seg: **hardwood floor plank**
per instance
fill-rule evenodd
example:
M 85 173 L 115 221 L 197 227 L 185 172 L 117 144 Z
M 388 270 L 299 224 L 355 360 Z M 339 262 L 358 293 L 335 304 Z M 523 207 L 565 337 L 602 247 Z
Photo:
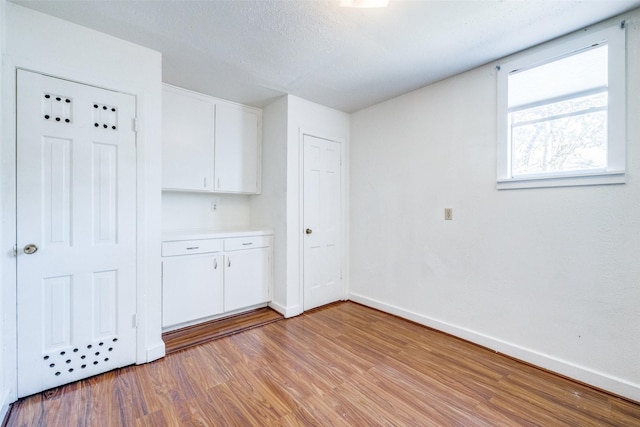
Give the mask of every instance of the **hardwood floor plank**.
M 375 375 L 375 372 L 371 372 L 364 375 L 358 375 L 350 377 L 350 381 L 341 387 L 341 391 L 347 395 L 354 394 L 361 395 L 361 401 L 370 402 L 370 411 L 376 415 L 383 414 L 385 420 L 389 420 L 389 422 L 401 425 L 420 425 L 425 423 L 425 415 L 421 411 L 420 416 L 413 406 L 406 401 L 400 400 L 391 387 L 381 382 L 379 377 Z M 414 395 L 413 399 L 418 398 Z
M 283 427 L 295 427 L 299 426 L 314 427 L 321 427 L 322 425 L 309 411 L 302 407 L 297 404 L 291 413 L 283 417 L 279 421 L 278 426 Z
M 138 427 L 150 427 L 167 426 L 171 425 L 165 417 L 162 410 L 158 410 L 151 413 L 135 420 L 135 425 Z
M 418 414 L 432 425 L 485 425 L 480 419 L 470 424 L 460 424 L 460 410 L 472 414 L 478 401 L 467 396 L 458 395 L 449 388 L 441 383 L 436 379 L 422 374 L 418 371 L 404 368 L 401 370 L 395 369 L 386 364 L 382 364 L 371 370 L 380 380 L 380 388 L 390 388 L 398 400 L 409 402 L 414 409 L 414 413 Z
M 527 418 L 527 414 L 522 414 L 505 409 L 500 406 L 495 405 L 491 402 L 483 403 L 474 408 L 474 413 L 480 418 L 486 420 L 491 420 L 492 426 L 508 426 L 531 427 L 540 427 L 540 424 L 534 420 Z
M 501 393 L 495 396 L 490 399 L 492 406 L 499 408 L 502 413 L 510 417 L 517 417 L 534 423 L 534 425 L 545 426 L 549 425 L 561 427 L 562 426 L 569 427 L 573 426 L 565 422 L 549 413 L 545 410 L 540 410 L 540 408 L 527 402 L 519 397 L 505 393 Z M 574 426 L 582 425 L 576 419 Z
M 611 405 L 611 412 L 610 414 L 612 422 L 616 425 L 635 426 L 640 426 L 640 412 L 637 406 L 632 403 L 616 397 L 610 397 L 609 402 Z
M 217 425 L 250 426 L 261 425 L 256 417 L 248 410 L 236 396 L 230 383 L 223 383 L 213 389 L 209 390 L 206 396 L 210 399 L 217 409 L 219 416 L 213 418 Z
M 274 342 L 278 350 L 285 348 L 290 352 L 295 348 L 303 347 L 302 351 L 298 353 L 299 357 L 303 357 L 310 352 L 324 352 L 325 362 L 344 365 L 346 364 L 349 370 L 355 370 L 360 372 L 369 370 L 374 365 L 357 354 L 341 346 L 335 345 L 335 337 L 326 337 L 322 335 L 311 333 L 311 329 L 307 327 L 308 322 L 304 324 L 300 323 L 294 324 L 292 323 L 287 327 L 286 334 L 275 335 L 271 329 L 264 329 L 265 337 L 269 338 L 268 342 Z
M 579 414 L 584 413 L 587 418 L 599 419 L 605 423 L 611 414 L 611 405 L 609 401 L 601 399 L 598 395 L 587 390 L 578 393 L 568 387 L 563 387 L 557 384 L 550 384 L 536 375 L 525 375 L 515 372 L 506 377 L 501 388 L 520 394 L 526 390 L 526 395 L 530 397 L 529 401 L 545 408 L 558 407 L 558 412 L 568 410 Z
M 271 323 L 167 355 L 163 359 L 144 365 L 127 367 L 22 399 L 13 405 L 7 419 L 7 427 L 58 426 L 243 426 L 566 426 L 640 426 L 640 405 L 565 379 L 447 335 L 354 303 L 340 303 L 321 308 L 294 318 Z
M 167 354 L 182 350 L 190 347 L 235 334 L 247 330 L 265 325 L 277 321 L 282 320 L 284 316 L 269 308 L 262 308 L 239 314 L 194 325 L 168 332 L 163 333 L 162 337 L 165 344 L 165 349 Z
M 118 398 L 122 403 L 122 407 L 128 411 L 128 415 L 125 419 L 135 419 L 146 416 L 149 412 L 147 405 L 147 401 L 145 400 L 141 381 L 136 380 L 133 373 L 133 369 L 128 369 L 120 369 L 116 378 L 117 384 L 114 388 L 116 393 L 118 393 Z

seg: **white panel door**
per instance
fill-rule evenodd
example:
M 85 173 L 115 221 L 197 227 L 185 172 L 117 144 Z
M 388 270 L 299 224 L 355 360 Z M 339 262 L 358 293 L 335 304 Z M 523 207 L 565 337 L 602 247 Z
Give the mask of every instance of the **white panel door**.
M 256 113 L 238 106 L 219 103 L 216 107 L 215 134 L 215 191 L 220 192 L 253 193 L 258 192 L 259 166 L 259 148 L 258 125 L 259 119 Z
M 341 147 L 340 143 L 304 134 L 303 147 L 303 166 L 304 170 L 303 181 L 303 209 L 304 243 L 303 247 L 304 309 L 308 310 L 312 308 L 342 299 L 345 293 L 341 276 Z
M 20 70 L 18 74 L 17 109 L 17 202 L 18 396 L 21 397 L 135 362 L 136 347 L 135 312 L 136 290 L 136 151 L 132 120 L 135 116 L 135 97 Z

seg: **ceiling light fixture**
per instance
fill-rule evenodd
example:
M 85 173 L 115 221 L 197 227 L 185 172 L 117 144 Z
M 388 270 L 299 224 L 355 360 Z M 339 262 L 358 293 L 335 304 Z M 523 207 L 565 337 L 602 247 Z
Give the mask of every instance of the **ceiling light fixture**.
M 379 8 L 388 6 L 389 0 L 340 0 L 340 7 L 361 8 Z

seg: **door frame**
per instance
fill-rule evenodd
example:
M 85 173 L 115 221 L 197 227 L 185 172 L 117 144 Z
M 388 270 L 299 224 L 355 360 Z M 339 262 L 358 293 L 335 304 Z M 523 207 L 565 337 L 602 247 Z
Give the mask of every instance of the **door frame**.
M 299 128 L 298 149 L 299 147 L 298 170 L 298 224 L 297 228 L 298 244 L 299 297 L 300 312 L 304 312 L 304 234 L 303 230 L 304 226 L 304 139 L 305 135 L 321 139 L 332 141 L 340 144 L 341 165 L 340 169 L 341 177 L 340 183 L 341 191 L 341 213 L 340 217 L 341 225 L 340 241 L 341 251 L 340 259 L 341 265 L 341 280 L 343 288 L 343 295 L 341 299 L 343 301 L 348 299 L 348 291 L 349 287 L 348 282 L 349 273 L 348 266 L 348 255 L 349 251 L 348 242 L 349 225 L 348 220 L 348 196 L 349 192 L 348 185 L 348 156 L 347 145 L 344 138 L 336 136 L 324 131 L 304 128 Z
M 157 93 L 149 87 L 141 87 L 124 80 L 113 80 L 99 74 L 95 75 L 54 64 L 44 64 L 39 61 L 22 58 L 18 64 L 12 58 L 6 55 L 2 73 L 2 117 L 3 130 L 0 146 L 0 160 L 2 164 L 0 175 L 0 207 L 1 211 L 0 236 L 7 246 L 12 245 L 14 249 L 11 254 L 3 246 L 0 261 L 0 277 L 2 285 L 0 289 L 0 305 L 3 311 L 0 321 L 3 347 L 0 352 L 5 386 L 9 386 L 8 395 L 0 397 L 9 403 L 17 400 L 17 258 L 15 254 L 17 247 L 17 148 L 17 74 L 19 69 L 134 96 L 136 104 L 136 118 L 157 118 L 158 126 L 160 122 L 160 108 L 155 106 L 161 101 L 160 82 L 158 82 Z M 165 348 L 161 337 L 159 268 L 161 232 L 159 220 L 150 222 L 146 210 L 156 211 L 160 209 L 160 183 L 159 166 L 155 177 L 151 162 L 160 157 L 160 153 L 151 151 L 152 139 L 159 139 L 159 134 L 154 130 L 145 130 L 145 126 L 141 126 L 136 133 L 136 292 L 136 365 L 152 361 L 165 356 Z M 157 181 L 158 194 L 156 204 L 150 191 L 152 181 Z M 157 258 L 157 278 L 153 262 Z M 155 120 L 150 120 L 149 125 L 156 125 Z

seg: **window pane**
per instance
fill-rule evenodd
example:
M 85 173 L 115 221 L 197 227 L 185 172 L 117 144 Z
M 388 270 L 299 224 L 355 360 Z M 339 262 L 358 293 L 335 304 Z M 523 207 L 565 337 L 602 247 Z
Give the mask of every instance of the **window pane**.
M 599 111 L 582 113 L 523 124 L 512 128 L 512 175 L 538 174 L 606 168 L 607 164 L 607 127 L 607 113 L 605 109 Z
M 600 46 L 535 67 L 516 72 L 508 76 L 509 93 L 508 98 L 508 107 L 510 108 L 533 103 L 602 87 L 608 87 L 608 45 L 600 45 Z
M 516 111 L 510 114 L 511 125 L 514 126 L 534 120 L 546 118 L 583 111 L 591 109 L 602 108 L 607 108 L 608 95 L 607 91 L 591 95 L 564 100 L 559 102 L 551 103 L 528 109 Z

